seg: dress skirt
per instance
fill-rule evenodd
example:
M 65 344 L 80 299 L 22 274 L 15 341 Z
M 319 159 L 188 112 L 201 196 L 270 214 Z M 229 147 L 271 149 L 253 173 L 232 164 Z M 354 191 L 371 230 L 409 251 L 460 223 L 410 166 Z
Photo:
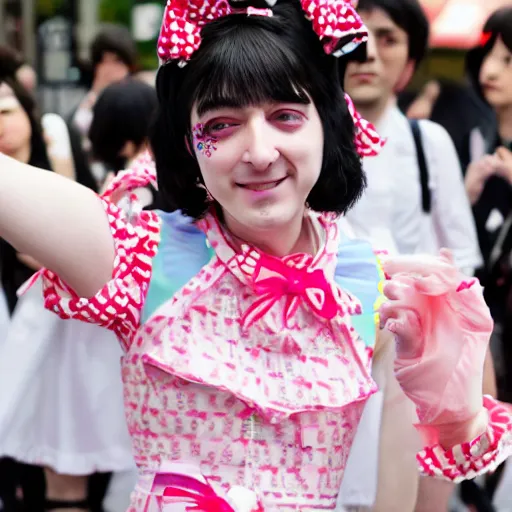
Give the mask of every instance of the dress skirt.
M 0 339 L 0 456 L 8 456 L 22 462 L 50 467 L 59 473 L 73 475 L 87 475 L 96 472 L 127 471 L 135 467 L 124 414 L 120 363 L 122 350 L 114 334 L 103 328 L 74 320 L 64 320 L 44 309 L 40 283 L 36 282 L 19 300 L 6 336 Z

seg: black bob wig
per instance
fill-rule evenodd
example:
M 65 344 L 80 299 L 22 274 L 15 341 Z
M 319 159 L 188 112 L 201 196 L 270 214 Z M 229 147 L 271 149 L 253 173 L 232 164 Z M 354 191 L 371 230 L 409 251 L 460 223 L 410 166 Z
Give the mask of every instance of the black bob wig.
M 202 44 L 185 67 L 179 67 L 177 61 L 171 61 L 160 68 L 157 78 L 157 92 L 160 104 L 151 136 L 151 144 L 157 166 L 158 184 L 166 209 L 172 210 L 179 209 L 185 214 L 197 219 L 204 215 L 210 206 L 205 189 L 200 186 L 202 179 L 198 162 L 186 147 L 192 147 L 190 115 L 195 104 L 199 113 L 213 107 L 241 107 L 271 101 L 280 102 L 309 103 L 311 98 L 322 121 L 324 136 L 323 164 L 319 178 L 306 201 L 311 210 L 343 214 L 358 200 L 366 185 L 366 180 L 354 141 L 354 125 L 346 104 L 340 83 L 337 59 L 325 54 L 322 45 L 305 16 L 298 0 L 278 0 L 271 17 L 232 15 L 215 21 L 202 28 Z M 255 7 L 267 7 L 255 1 L 250 2 Z

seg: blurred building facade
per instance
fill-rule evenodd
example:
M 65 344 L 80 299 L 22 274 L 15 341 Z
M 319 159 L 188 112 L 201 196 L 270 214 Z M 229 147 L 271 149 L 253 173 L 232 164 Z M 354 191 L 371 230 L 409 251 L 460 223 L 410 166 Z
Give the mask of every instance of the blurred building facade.
M 76 47 L 80 55 L 85 58 L 88 44 L 96 32 L 99 20 L 99 9 L 101 0 L 0 0 L 0 43 L 9 45 L 20 51 L 28 62 L 33 65 L 37 64 L 38 29 L 40 24 L 53 17 L 61 16 L 68 20 L 72 23 L 76 40 Z M 132 0 L 125 0 L 128 5 Z
M 44 110 L 50 110 L 65 114 L 73 109 L 79 98 L 88 87 L 91 79 L 91 71 L 89 59 L 89 45 L 104 23 L 120 23 L 130 28 L 139 47 L 141 58 L 141 70 L 153 70 L 157 65 L 155 46 L 163 10 L 164 0 L 0 0 L 0 44 L 6 44 L 18 50 L 25 60 L 35 68 L 38 74 L 40 99 Z

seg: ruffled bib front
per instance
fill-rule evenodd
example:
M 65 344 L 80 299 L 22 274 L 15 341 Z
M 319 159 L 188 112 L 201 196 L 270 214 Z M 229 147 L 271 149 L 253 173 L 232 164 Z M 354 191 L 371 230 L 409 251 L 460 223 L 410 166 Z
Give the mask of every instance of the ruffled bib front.
M 254 409 L 271 423 L 277 423 L 295 413 L 325 409 L 337 411 L 352 403 L 366 399 L 376 388 L 370 374 L 369 359 L 365 344 L 351 324 L 351 315 L 361 314 L 361 304 L 338 286 L 334 278 L 338 255 L 339 237 L 336 223 L 311 213 L 323 244 L 316 256 L 298 254 L 280 259 L 267 256 L 246 244 L 238 251 L 229 243 L 217 219 L 211 215 L 199 224 L 215 254 L 206 266 L 148 319 L 141 335 L 143 361 L 150 368 L 149 375 L 156 369 L 192 382 L 228 391 Z M 165 252 L 166 239 L 162 239 L 160 251 Z

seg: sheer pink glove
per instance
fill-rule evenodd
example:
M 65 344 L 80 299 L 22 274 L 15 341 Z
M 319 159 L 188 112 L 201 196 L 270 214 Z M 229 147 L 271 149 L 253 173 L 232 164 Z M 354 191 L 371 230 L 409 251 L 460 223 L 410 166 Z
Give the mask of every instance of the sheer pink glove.
M 381 324 L 396 336 L 395 374 L 405 394 L 415 403 L 423 432 L 433 441 L 442 437 L 454 440 L 455 445 L 467 436 L 481 434 L 474 429 L 485 430 L 486 419 L 482 396 L 483 365 L 493 323 L 488 309 L 484 301 L 481 287 L 477 280 L 464 277 L 455 267 L 450 251 L 441 250 L 439 257 L 425 256 L 405 256 L 386 259 L 383 263 L 385 273 L 390 277 L 384 288 L 384 293 L 389 301 L 383 304 L 380 311 Z

